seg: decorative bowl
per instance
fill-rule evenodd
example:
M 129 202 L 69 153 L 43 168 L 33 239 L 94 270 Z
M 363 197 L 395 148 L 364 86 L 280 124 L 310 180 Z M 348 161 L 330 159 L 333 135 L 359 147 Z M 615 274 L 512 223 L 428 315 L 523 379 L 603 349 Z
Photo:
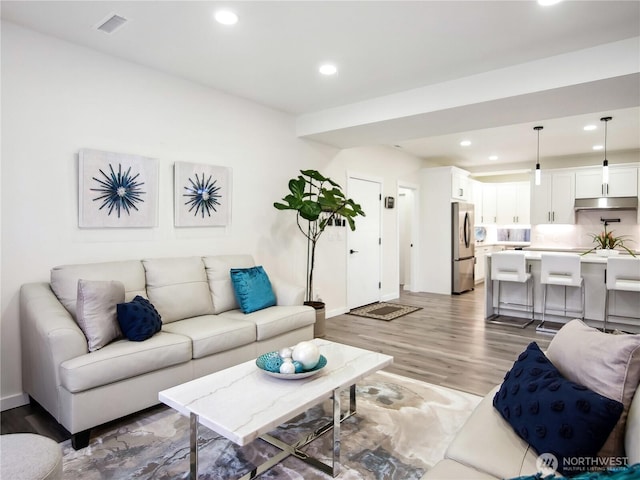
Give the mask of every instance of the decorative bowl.
M 267 366 L 271 363 L 279 359 L 279 352 L 269 352 L 259 356 L 256 360 L 256 365 L 266 374 L 276 378 L 285 379 L 301 379 L 309 377 L 318 373 L 327 365 L 327 358 L 320 354 L 320 358 L 316 366 L 309 370 L 298 373 L 284 374 L 277 372 L 268 370 Z

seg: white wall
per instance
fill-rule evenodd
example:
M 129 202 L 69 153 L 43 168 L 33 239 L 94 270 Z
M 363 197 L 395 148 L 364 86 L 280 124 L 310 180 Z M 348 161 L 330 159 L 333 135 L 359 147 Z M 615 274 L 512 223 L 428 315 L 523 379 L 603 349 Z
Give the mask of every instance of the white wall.
M 2 92 L 1 225 L 1 354 L 0 358 L 2 410 L 22 404 L 26 398 L 22 395 L 18 303 L 20 286 L 27 282 L 48 281 L 50 270 L 54 265 L 151 257 L 250 252 L 271 273 L 304 285 L 305 243 L 295 224 L 293 212 L 279 212 L 271 205 L 287 193 L 287 181 L 301 169 L 315 168 L 346 186 L 346 171 L 356 171 L 384 178 L 384 195 L 395 195 L 397 179 L 419 170 L 420 160 L 389 148 L 376 147 L 338 151 L 324 145 L 296 138 L 292 116 L 207 88 L 4 22 L 2 26 Z M 159 221 L 155 229 L 78 229 L 77 224 L 77 151 L 85 147 L 157 158 L 160 166 Z M 173 228 L 173 163 L 177 161 L 204 163 L 231 167 L 233 174 L 232 222 L 228 228 Z M 346 311 L 346 240 L 344 236 L 320 240 L 316 286 L 330 313 Z M 398 289 L 396 210 L 385 210 L 383 218 L 385 260 L 383 275 L 384 294 L 393 296 Z
M 287 180 L 301 168 L 315 168 L 334 156 L 336 150 L 295 138 L 293 117 L 210 89 L 9 24 L 2 23 L 2 164 L 1 373 L 2 409 L 9 408 L 22 400 L 18 306 L 20 284 L 48 280 L 51 267 L 60 264 L 170 256 L 249 252 L 270 271 L 304 284 L 304 255 L 301 240 L 294 231 L 294 220 L 271 206 L 286 193 Z M 158 159 L 160 168 L 159 217 L 158 228 L 80 230 L 77 226 L 77 151 L 83 147 L 148 156 Z M 198 162 L 232 167 L 233 176 L 232 224 L 226 228 L 173 228 L 173 163 L 177 161 Z

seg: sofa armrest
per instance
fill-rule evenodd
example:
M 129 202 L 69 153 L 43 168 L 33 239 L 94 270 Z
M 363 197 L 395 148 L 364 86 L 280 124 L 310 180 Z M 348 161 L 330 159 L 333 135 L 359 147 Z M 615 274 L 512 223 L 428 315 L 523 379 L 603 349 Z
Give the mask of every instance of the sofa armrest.
M 626 423 L 625 440 L 625 450 L 629 465 L 640 463 L 640 388 L 638 388 L 631 403 L 628 414 Z
M 277 300 L 277 305 L 281 306 L 302 305 L 304 300 L 305 289 L 293 284 L 287 282 L 277 277 L 270 277 L 270 281 Z
M 85 336 L 69 313 L 59 301 L 47 283 L 30 283 L 22 286 L 20 292 L 20 321 L 22 354 L 23 390 L 34 398 L 57 419 L 59 419 L 58 389 L 60 385 L 60 364 L 65 361 L 88 353 L 88 346 Z

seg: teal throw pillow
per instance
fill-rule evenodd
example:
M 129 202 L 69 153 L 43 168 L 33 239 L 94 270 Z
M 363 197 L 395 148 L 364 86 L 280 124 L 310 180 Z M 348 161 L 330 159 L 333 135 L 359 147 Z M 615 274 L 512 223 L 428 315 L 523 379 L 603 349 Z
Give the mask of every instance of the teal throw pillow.
M 595 471 L 582 473 L 576 476 L 572 477 L 572 480 L 636 480 L 640 478 L 640 462 L 634 465 L 615 467 L 605 470 L 597 470 Z M 567 477 L 562 477 L 551 474 L 538 473 L 535 475 L 518 477 L 511 480 L 560 480 Z
M 143 341 L 151 337 L 156 333 L 160 331 L 162 326 L 161 316 L 150 302 L 143 297 L 138 295 L 131 302 L 125 303 L 121 303 L 117 305 L 117 319 L 121 329 L 126 338 L 132 341 Z
M 231 268 L 230 273 L 236 299 L 243 313 L 251 313 L 271 306 L 276 305 L 276 298 L 268 277 L 262 266 L 255 266 L 255 267 L 239 269 L 240 268 Z

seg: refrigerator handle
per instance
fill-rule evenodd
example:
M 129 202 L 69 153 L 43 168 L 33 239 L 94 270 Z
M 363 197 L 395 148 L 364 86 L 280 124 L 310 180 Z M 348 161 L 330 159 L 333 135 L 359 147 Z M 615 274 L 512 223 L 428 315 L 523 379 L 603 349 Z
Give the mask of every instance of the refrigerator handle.
M 465 212 L 464 225 L 464 236 L 465 248 L 469 248 L 470 244 L 470 221 L 468 212 Z

